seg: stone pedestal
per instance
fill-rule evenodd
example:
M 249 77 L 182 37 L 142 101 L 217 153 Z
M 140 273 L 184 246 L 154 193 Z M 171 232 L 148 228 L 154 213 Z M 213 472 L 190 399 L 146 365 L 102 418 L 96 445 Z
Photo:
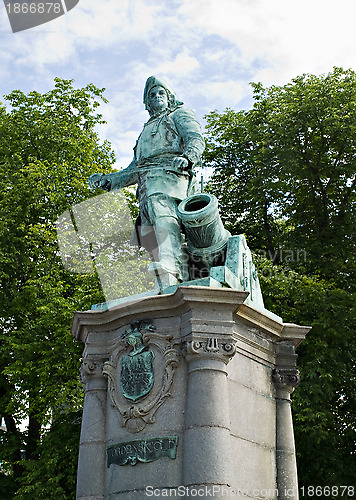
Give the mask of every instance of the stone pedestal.
M 290 400 L 290 394 L 299 381 L 295 350 L 310 328 L 280 322 L 245 304 L 248 293 L 225 288 L 181 286 L 172 294 L 153 296 L 122 304 L 108 310 L 75 313 L 72 334 L 85 344 L 83 358 L 82 377 L 86 387 L 78 470 L 77 499 L 134 500 L 152 497 L 207 498 L 298 499 L 297 478 Z

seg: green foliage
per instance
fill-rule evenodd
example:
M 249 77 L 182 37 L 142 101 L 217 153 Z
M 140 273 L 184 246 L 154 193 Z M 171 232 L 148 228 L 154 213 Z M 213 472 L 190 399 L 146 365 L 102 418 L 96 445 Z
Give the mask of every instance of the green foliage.
M 298 367 L 301 372 L 302 383 L 293 396 L 293 407 L 298 460 L 298 471 L 301 485 L 352 485 L 355 467 L 355 444 L 354 440 L 355 422 L 355 366 L 356 348 L 354 337 L 356 326 L 356 311 L 355 307 L 356 295 L 335 287 L 329 283 L 314 277 L 302 275 L 285 266 L 277 266 L 270 261 L 256 255 L 255 259 L 258 266 L 266 307 L 283 315 L 283 321 L 311 325 L 312 329 L 298 349 L 299 358 Z
M 235 112 L 228 108 L 222 115 L 215 111 L 208 115 L 208 136 L 205 164 L 215 170 L 207 189 L 218 197 L 223 221 L 232 234 L 245 233 L 248 243 L 254 252 L 266 307 L 282 316 L 284 321 L 313 326 L 298 350 L 302 383 L 293 396 L 293 405 L 300 485 L 353 485 L 356 456 L 354 442 L 356 403 L 355 393 L 356 261 L 355 227 L 356 223 L 355 173 L 356 145 L 356 73 L 335 68 L 330 74 L 320 76 L 304 75 L 281 87 L 263 88 L 261 84 L 253 84 L 254 104 L 252 110 Z
M 208 115 L 208 135 L 206 163 L 215 169 L 208 189 L 219 197 L 225 220 L 232 232 L 248 232 L 251 248 L 264 249 L 273 256 L 279 247 L 290 249 L 304 249 L 309 252 L 305 270 L 334 281 L 340 286 L 355 292 L 356 282 L 355 237 L 354 229 L 356 222 L 356 178 L 355 174 L 356 136 L 356 73 L 335 68 L 333 72 L 325 76 L 304 75 L 281 87 L 263 88 L 261 84 L 253 84 L 255 106 L 251 110 L 236 112 L 229 109 L 220 115 L 216 111 Z
M 43 435 L 41 446 L 41 452 L 39 458 L 35 460 L 24 460 L 23 463 L 25 473 L 20 481 L 21 486 L 17 492 L 15 498 L 31 498 L 35 499 L 39 498 L 69 500 L 75 500 L 76 480 L 76 472 L 78 456 L 78 445 L 80 436 L 81 422 L 81 411 L 67 414 L 59 414 L 57 418 L 54 417 L 50 430 Z
M 60 258 L 56 238 L 55 222 L 64 211 L 91 196 L 87 180 L 93 172 L 110 172 L 114 157 L 109 142 L 100 143 L 94 127 L 104 121 L 96 111 L 104 92 L 92 85 L 76 90 L 71 81 L 56 79 L 54 89 L 45 94 L 14 92 L 5 97 L 11 108 L 0 107 L 0 276 L 2 288 L 0 296 L 0 416 L 5 424 L 5 430 L 0 430 L 2 472 L 0 476 L 0 498 L 74 498 L 78 436 L 78 424 L 74 424 L 82 403 L 82 389 L 78 379 L 80 358 L 82 347 L 69 334 L 74 310 L 89 309 L 91 304 L 104 300 L 96 274 L 75 275 L 65 271 Z

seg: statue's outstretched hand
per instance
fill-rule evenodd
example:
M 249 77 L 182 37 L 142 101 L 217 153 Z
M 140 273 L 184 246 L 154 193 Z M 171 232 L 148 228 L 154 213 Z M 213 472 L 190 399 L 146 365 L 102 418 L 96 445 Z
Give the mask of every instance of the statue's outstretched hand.
M 95 173 L 91 175 L 88 180 L 89 186 L 92 190 L 93 189 L 100 187 L 100 182 L 103 174 L 102 174 Z
M 188 160 L 184 157 L 180 156 L 178 156 L 174 158 L 173 163 L 173 167 L 177 169 L 178 170 L 184 171 L 189 169 L 189 164 Z
M 97 188 L 109 190 L 110 186 L 110 182 L 107 175 L 95 173 L 90 176 L 88 180 L 90 189 L 93 189 Z

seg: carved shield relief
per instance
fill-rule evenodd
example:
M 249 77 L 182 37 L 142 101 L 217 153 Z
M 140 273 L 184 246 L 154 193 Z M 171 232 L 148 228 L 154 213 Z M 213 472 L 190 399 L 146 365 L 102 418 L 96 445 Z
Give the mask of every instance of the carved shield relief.
M 113 351 L 109 361 L 104 363 L 103 372 L 108 378 L 108 388 L 113 406 L 117 408 L 122 417 L 122 424 L 130 432 L 134 433 L 139 432 L 149 424 L 154 423 L 157 410 L 164 403 L 170 392 L 176 369 L 179 363 L 180 349 L 179 342 L 174 340 L 171 334 L 157 333 L 151 322 L 142 321 L 133 323 L 129 329 L 124 332 L 121 340 Z
M 149 393 L 152 388 L 154 380 L 154 370 L 153 363 L 154 353 L 148 350 L 132 355 L 124 355 L 121 360 L 121 388 L 124 396 L 128 399 L 135 401 Z

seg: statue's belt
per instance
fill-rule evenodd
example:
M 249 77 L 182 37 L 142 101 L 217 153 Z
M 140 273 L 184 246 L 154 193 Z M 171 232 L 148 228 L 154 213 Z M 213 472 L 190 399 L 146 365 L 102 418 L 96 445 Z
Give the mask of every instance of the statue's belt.
M 167 172 L 172 172 L 179 175 L 187 177 L 191 176 L 190 175 L 189 171 L 183 171 L 177 168 L 175 168 L 169 165 L 168 166 L 166 162 L 154 162 L 156 163 L 151 163 L 137 164 L 137 173 L 140 174 L 144 174 L 149 173 L 153 171 L 159 170 Z

